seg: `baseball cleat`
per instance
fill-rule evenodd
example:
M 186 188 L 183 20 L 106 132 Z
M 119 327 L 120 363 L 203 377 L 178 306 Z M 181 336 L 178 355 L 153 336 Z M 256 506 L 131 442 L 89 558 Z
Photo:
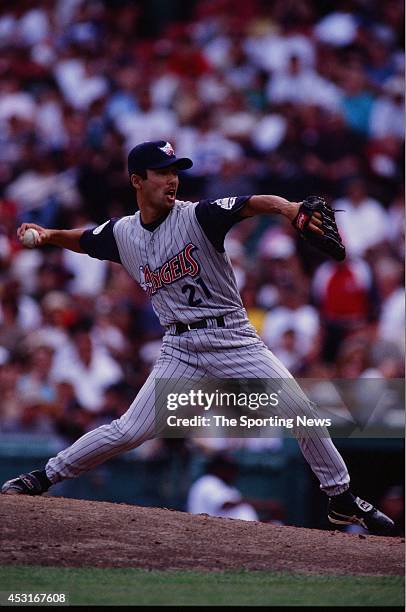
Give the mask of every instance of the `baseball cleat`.
M 45 493 L 52 484 L 48 479 L 44 470 L 35 470 L 29 473 L 20 475 L 19 477 L 6 481 L 3 485 L 1 489 L 2 494 L 14 495 L 19 494 L 35 496 Z
M 394 527 L 394 522 L 387 516 L 369 503 L 363 500 L 358 497 L 354 497 L 352 503 L 343 505 L 333 497 L 329 501 L 328 518 L 331 523 L 337 525 L 351 525 L 356 524 L 361 526 L 372 534 L 377 535 L 390 535 Z

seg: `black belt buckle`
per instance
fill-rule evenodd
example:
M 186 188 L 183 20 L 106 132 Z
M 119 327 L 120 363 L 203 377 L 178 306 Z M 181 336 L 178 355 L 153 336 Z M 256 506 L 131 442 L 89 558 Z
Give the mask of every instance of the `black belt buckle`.
M 208 327 L 208 320 L 204 319 L 191 324 L 187 324 L 179 322 L 175 323 L 176 329 L 176 334 L 179 335 L 188 331 L 196 329 L 204 329 Z M 225 322 L 223 316 L 219 316 L 214 319 L 217 323 L 217 327 L 225 327 Z

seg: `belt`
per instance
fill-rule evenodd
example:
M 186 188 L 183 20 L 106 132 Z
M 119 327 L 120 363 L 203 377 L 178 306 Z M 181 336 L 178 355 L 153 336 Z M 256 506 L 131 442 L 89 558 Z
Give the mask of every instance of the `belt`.
M 187 324 L 179 322 L 175 323 L 176 330 L 176 334 L 179 335 L 188 331 L 196 329 L 203 329 L 208 327 L 208 321 L 212 320 L 217 322 L 217 327 L 225 327 L 224 316 L 220 316 L 213 319 L 204 319 L 191 324 Z

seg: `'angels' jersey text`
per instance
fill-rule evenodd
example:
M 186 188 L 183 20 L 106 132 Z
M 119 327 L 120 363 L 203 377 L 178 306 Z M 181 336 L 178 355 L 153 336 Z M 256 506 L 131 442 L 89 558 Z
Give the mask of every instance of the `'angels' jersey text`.
M 140 266 L 140 273 L 144 278 L 140 285 L 150 296 L 154 294 L 164 285 L 168 285 L 188 275 L 194 277 L 198 274 L 200 270 L 198 262 L 193 258 L 193 250 L 197 248 L 190 242 L 182 251 L 166 262 L 160 267 L 154 271 L 151 271 L 148 265 Z

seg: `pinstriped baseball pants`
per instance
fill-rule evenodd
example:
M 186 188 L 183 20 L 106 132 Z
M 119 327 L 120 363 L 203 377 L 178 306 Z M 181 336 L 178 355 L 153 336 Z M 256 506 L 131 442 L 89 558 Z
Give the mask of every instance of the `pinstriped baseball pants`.
M 81 437 L 72 445 L 49 460 L 46 466 L 46 473 L 53 483 L 78 476 L 120 453 L 137 447 L 147 440 L 155 436 L 155 379 L 192 380 L 194 385 L 198 380 L 220 378 L 245 379 L 249 378 L 266 379 L 289 379 L 289 392 L 281 396 L 278 411 L 283 417 L 293 417 L 309 413 L 309 401 L 288 371 L 259 338 L 251 325 L 232 319 L 225 328 L 212 328 L 190 331 L 178 336 L 170 329 L 164 337 L 160 356 L 141 390 L 125 414 L 108 425 L 103 425 Z M 298 435 L 297 438 L 301 451 L 319 481 L 321 489 L 329 495 L 336 495 L 348 489 L 350 479 L 345 463 L 328 435 Z

